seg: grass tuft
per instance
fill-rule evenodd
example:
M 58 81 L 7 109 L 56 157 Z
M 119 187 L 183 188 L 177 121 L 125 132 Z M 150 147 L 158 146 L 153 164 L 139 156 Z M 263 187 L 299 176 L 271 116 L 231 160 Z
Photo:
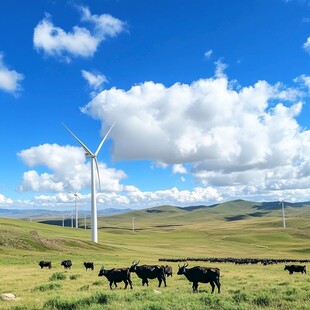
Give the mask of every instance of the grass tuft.
M 55 272 L 57 273 L 53 273 L 51 277 L 49 279 L 50 281 L 61 280 L 65 280 L 67 276 L 66 275 L 64 272 Z
M 62 299 L 58 296 L 48 300 L 44 305 L 44 309 L 63 310 L 75 310 L 77 309 L 77 305 L 76 301 L 74 301 L 66 299 L 67 300 Z
M 44 304 L 44 309 L 63 310 L 75 310 L 87 307 L 90 307 L 94 305 L 106 305 L 108 302 L 108 297 L 105 293 L 97 292 L 89 297 L 78 299 L 62 299 L 58 296 L 50 299 Z
M 258 306 L 261 307 L 269 307 L 271 303 L 271 299 L 268 295 L 264 294 L 263 294 L 261 295 L 260 295 L 253 299 L 253 303 Z
M 74 274 L 70 275 L 69 279 L 71 280 L 75 280 L 81 277 L 81 275 L 79 274 Z
M 77 290 L 80 291 L 89 291 L 89 287 L 91 287 L 89 285 L 85 285 L 81 287 Z
M 233 293 L 232 297 L 233 299 L 236 303 L 247 302 L 249 299 L 248 295 L 246 295 L 248 294 L 239 290 L 238 290 L 234 292 Z
M 32 291 L 39 291 L 43 292 L 51 290 L 58 289 L 62 288 L 62 285 L 58 283 L 49 283 L 47 284 L 43 284 L 35 287 Z

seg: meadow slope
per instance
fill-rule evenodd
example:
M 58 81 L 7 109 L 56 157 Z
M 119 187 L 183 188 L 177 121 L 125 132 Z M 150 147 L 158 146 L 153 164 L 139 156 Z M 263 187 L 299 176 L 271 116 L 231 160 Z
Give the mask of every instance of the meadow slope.
M 12 292 L 21 299 L 14 301 L 0 301 L 0 309 L 101 309 L 103 303 L 107 309 L 203 309 L 207 307 L 211 309 L 293 309 L 307 309 L 310 298 L 310 282 L 308 276 L 299 274 L 291 276 L 284 272 L 282 264 L 269 266 L 255 265 L 238 266 L 228 263 L 217 266 L 221 268 L 222 294 L 210 296 L 210 288 L 207 284 L 200 285 L 200 294 L 191 294 L 191 284 L 182 276 L 175 275 L 178 263 L 171 263 L 174 270 L 174 276 L 168 279 L 168 287 L 158 289 L 156 280 L 151 280 L 148 288 L 142 286 L 136 275 L 132 275 L 134 289 L 125 291 L 118 289 L 110 291 L 106 279 L 98 278 L 98 271 L 103 264 L 105 268 L 128 267 L 134 259 L 142 263 L 158 264 L 160 258 L 210 257 L 238 257 L 310 259 L 310 213 L 308 205 L 286 207 L 287 229 L 282 228 L 281 209 L 274 204 L 270 206 L 244 201 L 235 201 L 228 203 L 207 207 L 198 206 L 185 209 L 171 206 L 164 206 L 135 211 L 108 217 L 99 218 L 99 244 L 90 243 L 90 230 L 70 228 L 12 219 L 0 219 L 0 275 L 2 280 L 0 284 L 0 293 Z M 62 259 L 72 259 L 73 269 L 64 271 L 60 265 Z M 38 268 L 39 260 L 51 260 L 53 265 L 51 270 Z M 95 262 L 95 271 L 85 271 L 82 264 L 86 259 Z M 55 275 L 65 275 L 62 280 L 52 280 Z M 135 231 L 132 230 L 132 217 L 135 217 Z

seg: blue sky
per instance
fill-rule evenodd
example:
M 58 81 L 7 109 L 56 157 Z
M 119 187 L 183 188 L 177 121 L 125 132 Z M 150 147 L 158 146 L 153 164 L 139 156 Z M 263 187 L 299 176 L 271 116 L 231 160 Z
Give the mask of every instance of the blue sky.
M 74 200 L 74 193 L 80 193 L 79 205 L 87 209 L 90 204 L 90 163 L 84 156 L 84 151 L 63 126 L 62 121 L 94 152 L 111 124 L 116 123 L 98 156 L 102 188 L 98 193 L 98 210 L 108 207 L 127 208 L 141 208 L 165 204 L 183 206 L 215 203 L 232 199 L 304 201 L 310 200 L 310 135 L 309 126 L 310 100 L 310 0 L 228 0 L 162 1 L 99 0 L 77 1 L 37 0 L 22 1 L 13 0 L 0 2 L 0 132 L 1 146 L 0 179 L 0 208 L 31 208 L 68 209 Z

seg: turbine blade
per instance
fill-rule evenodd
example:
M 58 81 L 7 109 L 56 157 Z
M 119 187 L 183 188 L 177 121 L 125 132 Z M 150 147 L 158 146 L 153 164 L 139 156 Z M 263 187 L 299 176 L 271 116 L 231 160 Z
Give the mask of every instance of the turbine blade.
M 99 152 L 104 142 L 112 129 L 114 127 L 115 123 L 114 122 L 102 140 L 97 149 L 95 153 L 95 155 L 96 157 Z
M 71 134 L 80 144 L 86 153 L 91 154 L 89 155 L 94 155 L 89 149 L 75 134 L 63 123 L 62 123 L 63 125 Z
M 96 157 L 94 157 L 95 162 L 98 176 L 99 186 L 100 192 L 101 190 L 101 185 L 100 178 L 99 167 L 98 162 Z

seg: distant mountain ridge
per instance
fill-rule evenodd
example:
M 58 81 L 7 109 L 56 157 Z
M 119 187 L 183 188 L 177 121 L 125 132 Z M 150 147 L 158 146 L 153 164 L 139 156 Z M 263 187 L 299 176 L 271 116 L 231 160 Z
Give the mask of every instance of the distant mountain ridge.
M 43 209 L 31 209 L 27 210 L 17 209 L 2 209 L 4 208 L 0 209 L 0 217 L 5 218 L 19 219 L 26 218 L 41 218 L 58 217 L 62 217 L 64 216 L 68 218 L 70 215 L 68 211 L 63 211 Z M 106 216 L 124 213 L 131 211 L 132 210 L 128 208 L 126 209 L 106 208 L 108 209 L 98 210 L 98 216 Z M 90 216 L 90 211 L 80 210 L 79 211 L 79 216 L 82 217 L 86 216 Z
M 278 201 L 264 202 L 256 202 L 248 201 L 240 199 L 236 199 L 238 200 L 233 200 L 222 203 L 219 203 L 211 205 L 201 205 L 184 207 L 184 209 L 191 211 L 203 208 L 214 208 L 222 204 L 233 203 L 243 203 L 247 204 L 251 203 L 255 204 L 252 206 L 258 209 L 270 209 L 268 210 L 275 209 L 281 209 L 282 207 L 280 202 Z M 284 205 L 287 207 L 302 207 L 306 205 L 310 205 L 310 201 L 291 203 L 293 202 L 285 202 L 284 200 Z
M 194 212 L 210 212 L 219 214 L 224 212 L 226 215 L 226 220 L 231 221 L 241 219 L 248 216 L 259 217 L 263 216 L 275 210 L 280 210 L 282 207 L 279 201 L 263 202 L 255 202 L 238 199 L 210 205 L 193 205 L 184 207 L 168 205 L 156 206 L 149 208 L 136 210 L 128 208 L 124 209 L 110 208 L 98 210 L 98 217 L 117 215 L 128 213 L 139 214 L 137 213 L 157 214 L 179 212 L 191 213 Z M 0 217 L 5 218 L 13 218 L 17 219 L 28 218 L 39 218 L 64 217 L 68 218 L 70 215 L 68 211 L 63 211 L 43 209 L 31 209 L 27 210 L 17 209 L 2 209 L 0 211 Z M 307 206 L 310 206 L 310 201 L 306 201 L 304 202 L 284 202 L 285 208 L 299 208 Z M 90 211 L 84 210 L 79 210 L 79 217 L 90 216 Z

